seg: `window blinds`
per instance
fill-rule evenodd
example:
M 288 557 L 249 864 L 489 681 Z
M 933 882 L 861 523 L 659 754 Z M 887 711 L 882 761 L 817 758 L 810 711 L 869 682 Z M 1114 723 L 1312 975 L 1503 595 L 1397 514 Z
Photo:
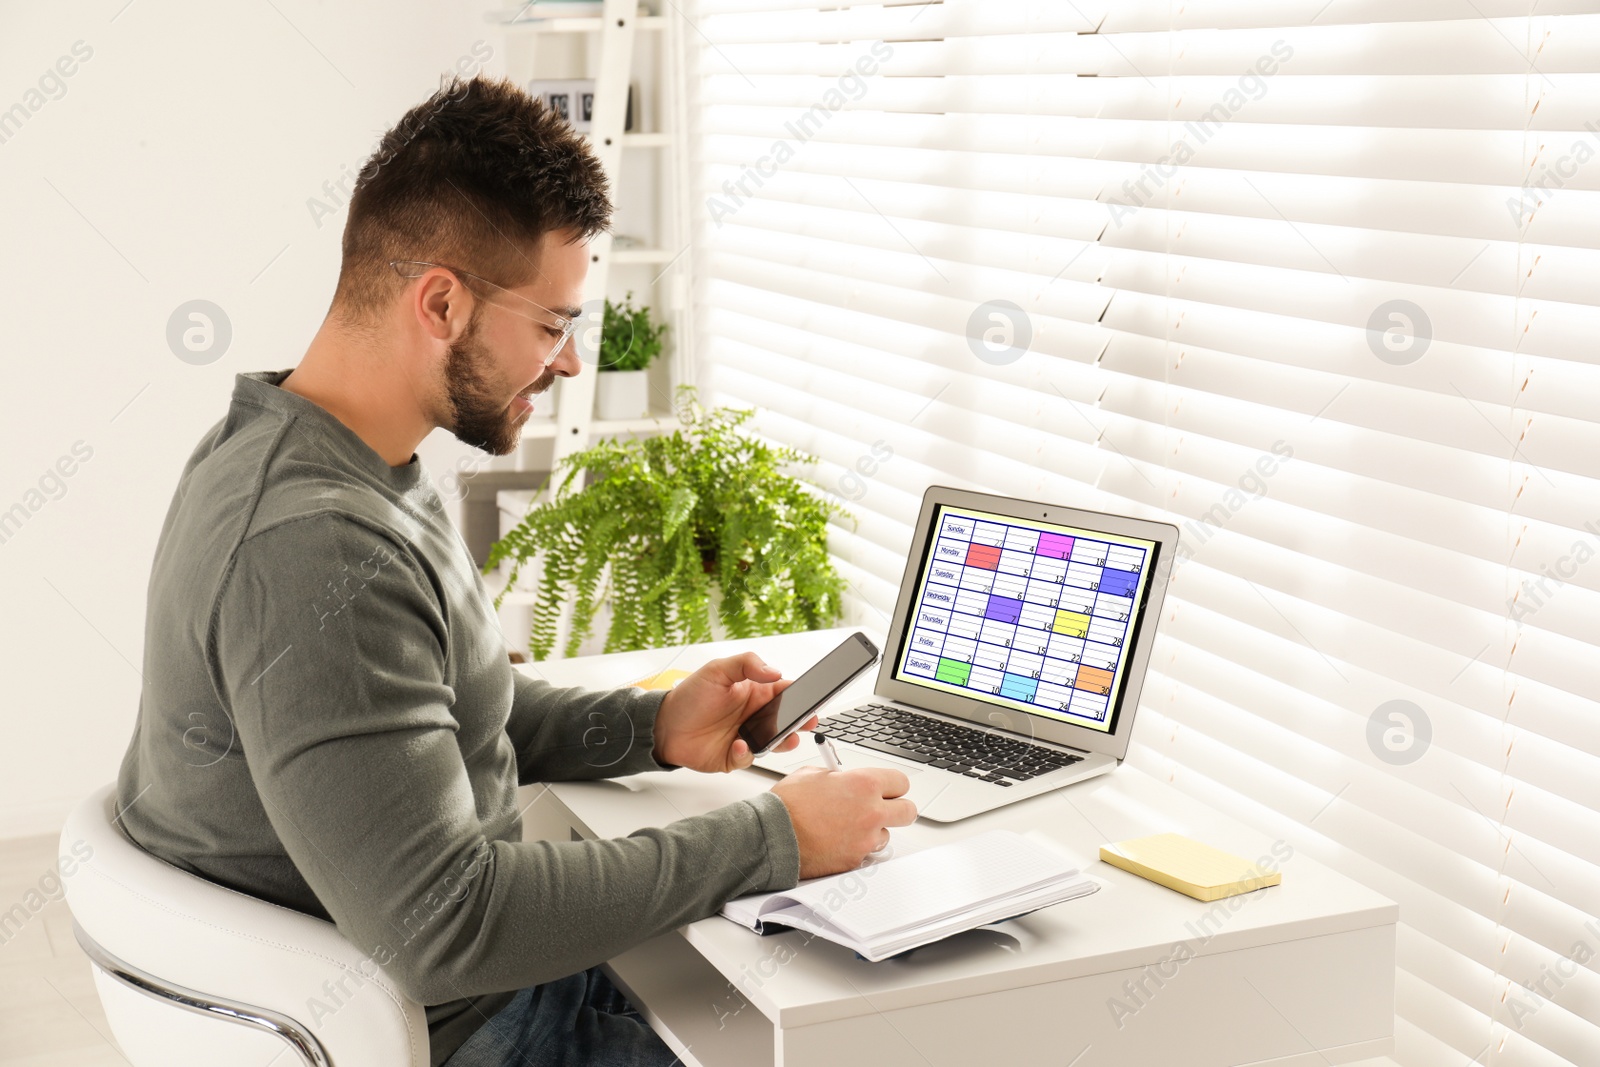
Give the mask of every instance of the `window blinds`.
M 1600 1064 L 1600 466 L 1600 4 L 1495 0 L 1194 0 L 1190 2 L 966 0 L 894 5 L 705 0 L 688 8 L 696 350 L 712 398 L 760 408 L 760 432 L 821 456 L 815 479 L 856 513 L 831 539 L 860 621 L 889 613 L 922 489 L 947 484 L 1174 521 L 1183 529 L 1184 561 L 1174 572 L 1131 760 L 1399 901 L 1396 1060 L 1416 1066 Z

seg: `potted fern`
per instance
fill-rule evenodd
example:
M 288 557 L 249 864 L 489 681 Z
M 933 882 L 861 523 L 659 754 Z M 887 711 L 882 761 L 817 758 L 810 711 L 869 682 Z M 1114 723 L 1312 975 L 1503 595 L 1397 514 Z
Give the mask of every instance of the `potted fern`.
M 563 607 L 571 601 L 572 627 L 563 654 L 576 655 L 603 604 L 611 609 L 605 652 L 823 628 L 840 618 L 843 584 L 827 554 L 826 529 L 829 519 L 848 512 L 810 489 L 784 468 L 815 462 L 804 453 L 758 440 L 740 430 L 753 411 L 700 408 L 691 387 L 680 387 L 677 407 L 682 427 L 668 434 L 603 442 L 565 459 L 551 477 L 558 483 L 551 500 L 534 508 L 492 548 L 485 571 L 511 561 L 510 589 L 522 568 L 537 559 L 542 568 L 533 606 L 529 650 L 536 661 L 552 654 Z
M 631 290 L 620 307 L 607 298 L 604 305 L 596 390 L 596 417 L 605 421 L 645 417 L 649 412 L 648 366 L 661 354 L 667 325 L 653 323 L 648 305 L 634 309 Z

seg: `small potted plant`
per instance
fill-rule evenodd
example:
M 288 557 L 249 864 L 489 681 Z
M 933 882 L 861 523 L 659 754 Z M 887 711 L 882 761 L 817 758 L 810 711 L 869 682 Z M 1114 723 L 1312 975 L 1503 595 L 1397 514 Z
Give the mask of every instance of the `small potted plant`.
M 510 590 L 523 566 L 537 560 L 541 570 L 533 607 L 529 649 L 535 660 L 551 655 L 562 610 L 571 601 L 572 625 L 564 653 L 575 656 L 603 605 L 610 607 L 606 652 L 823 628 L 839 620 L 843 586 L 826 548 L 828 520 L 848 513 L 784 469 L 815 462 L 799 450 L 771 445 L 738 429 L 754 412 L 723 408 L 703 411 L 688 385 L 678 390 L 679 430 L 643 438 L 604 441 L 564 459 L 552 477 L 557 486 L 551 500 L 532 509 L 520 523 L 493 546 L 484 570 L 511 560 Z
M 603 420 L 620 420 L 644 417 L 649 414 L 649 392 L 647 368 L 661 353 L 667 325 L 652 322 L 649 306 L 633 308 L 631 290 L 620 307 L 607 298 L 604 306 L 596 391 L 596 418 Z

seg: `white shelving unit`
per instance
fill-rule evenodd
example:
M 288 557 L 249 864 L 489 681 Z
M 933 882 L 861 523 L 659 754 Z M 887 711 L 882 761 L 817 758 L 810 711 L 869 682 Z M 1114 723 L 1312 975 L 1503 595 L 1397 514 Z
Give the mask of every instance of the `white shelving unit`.
M 669 328 L 665 353 L 650 370 L 651 418 L 600 421 L 593 416 L 598 371 L 587 365 L 578 377 L 558 382 L 555 418 L 533 418 L 525 426 L 514 469 L 528 471 L 552 470 L 563 459 L 603 438 L 657 433 L 673 424 L 672 397 L 675 386 L 692 381 L 692 364 L 681 346 L 687 337 L 688 226 L 679 191 L 684 174 L 681 143 L 684 120 L 680 63 L 681 17 L 645 11 L 638 0 L 607 0 L 600 17 L 549 18 L 496 24 L 501 33 L 506 77 L 524 87 L 533 79 L 593 78 L 596 92 L 588 140 L 613 184 L 613 230 L 641 243 L 620 243 L 608 232 L 593 239 L 585 300 L 622 299 L 629 292 Z M 530 588 L 508 591 L 502 604 L 501 623 L 513 647 L 525 647 Z M 528 492 L 499 493 L 503 523 L 513 521 L 535 498 Z M 635 87 L 633 130 L 625 130 L 630 85 Z M 503 584 L 501 579 L 487 578 L 493 589 Z M 567 632 L 563 624 L 556 655 Z
M 678 18 L 649 12 L 634 0 L 606 0 L 603 16 L 535 19 L 497 24 L 504 37 L 507 76 L 520 85 L 536 78 L 594 78 L 595 98 L 589 140 L 612 182 L 616 208 L 612 229 L 647 241 L 619 247 L 610 233 L 594 238 L 585 298 L 621 300 L 628 291 L 669 327 L 666 354 L 651 370 L 651 419 L 599 421 L 593 415 L 597 373 L 592 369 L 558 384 L 555 418 L 530 420 L 516 461 L 518 470 L 546 470 L 602 437 L 656 432 L 671 420 L 672 389 L 690 380 L 692 367 L 679 348 L 685 336 L 687 227 L 678 195 L 682 122 Z M 633 132 L 625 130 L 629 85 L 637 86 Z
M 607 21 L 616 18 L 622 12 L 614 12 L 608 1 L 604 16 L 530 19 L 516 22 L 498 24 L 509 34 L 591 33 L 600 30 Z M 635 23 L 635 28 L 640 31 L 660 31 L 666 28 L 669 19 L 662 15 L 638 14 L 636 4 L 624 3 L 619 5 Z M 510 5 L 511 10 L 523 5 Z
M 627 420 L 609 420 L 591 419 L 587 428 L 589 439 L 655 433 L 671 415 L 665 413 L 658 416 Z M 556 420 L 541 420 L 525 430 L 523 436 L 525 440 L 551 439 L 557 435 L 558 427 Z

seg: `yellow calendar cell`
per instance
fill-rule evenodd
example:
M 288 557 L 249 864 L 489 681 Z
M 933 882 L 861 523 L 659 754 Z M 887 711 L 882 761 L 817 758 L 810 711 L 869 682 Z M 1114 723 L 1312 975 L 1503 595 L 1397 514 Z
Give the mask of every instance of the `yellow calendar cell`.
M 1082 638 L 1087 636 L 1090 619 L 1088 614 L 1058 610 L 1052 628 L 1055 632 L 1078 638 Z

